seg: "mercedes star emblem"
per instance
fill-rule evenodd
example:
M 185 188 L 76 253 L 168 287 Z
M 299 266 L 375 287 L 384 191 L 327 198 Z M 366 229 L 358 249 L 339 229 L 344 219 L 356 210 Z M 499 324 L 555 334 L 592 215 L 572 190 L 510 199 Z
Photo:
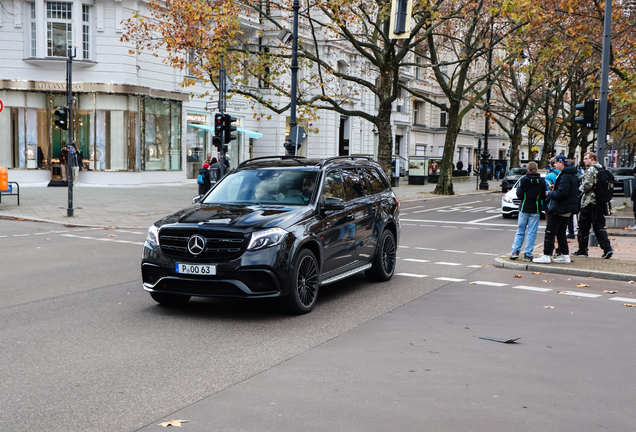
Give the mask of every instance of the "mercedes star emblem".
M 188 249 L 190 253 L 196 256 L 200 254 L 204 251 L 206 243 L 206 239 L 199 235 L 192 235 L 188 241 Z

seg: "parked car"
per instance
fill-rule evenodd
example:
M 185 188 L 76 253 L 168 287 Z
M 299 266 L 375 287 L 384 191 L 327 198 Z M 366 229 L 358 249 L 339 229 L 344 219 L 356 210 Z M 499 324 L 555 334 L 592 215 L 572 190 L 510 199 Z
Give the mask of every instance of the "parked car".
M 229 173 L 196 203 L 158 221 L 149 228 L 141 262 L 143 287 L 159 304 L 185 304 L 192 296 L 257 298 L 278 297 L 290 312 L 301 314 L 311 311 L 315 304 L 320 287 L 363 271 L 370 280 L 388 281 L 394 274 L 400 230 L 399 202 L 380 166 L 365 157 L 338 157 L 322 160 L 293 157 L 269 157 L 248 160 Z
M 520 178 L 513 185 L 511 189 L 502 197 L 501 206 L 501 212 L 503 218 L 512 218 L 513 215 L 518 215 L 519 209 L 519 205 L 521 201 L 517 197 L 517 188 L 519 184 Z M 541 216 L 545 218 L 545 211 L 542 210 Z M 541 173 L 541 177 L 545 177 L 545 173 Z
M 527 173 L 527 168 L 511 168 L 508 172 L 504 180 L 507 184 L 507 189 L 509 190 L 514 187 L 518 180 L 522 177 Z
M 614 192 L 624 192 L 624 179 L 630 180 L 634 178 L 634 172 L 633 168 L 609 168 L 609 171 L 614 175 L 615 179 L 614 188 Z

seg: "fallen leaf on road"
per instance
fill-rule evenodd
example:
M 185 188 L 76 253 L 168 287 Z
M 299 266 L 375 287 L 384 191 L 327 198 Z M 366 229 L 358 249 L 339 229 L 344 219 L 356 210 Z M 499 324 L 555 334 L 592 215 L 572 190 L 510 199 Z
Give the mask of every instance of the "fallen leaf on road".
M 578 287 L 588 287 L 590 286 L 582 283 L 578 283 L 577 286 Z
M 568 278 L 568 280 L 571 280 L 571 278 Z
M 521 278 L 521 275 L 518 274 L 513 277 L 515 278 Z
M 615 237 L 610 237 L 610 240 L 614 241 L 615 239 Z
M 468 284 L 472 285 L 476 283 L 475 282 L 471 282 Z
M 45 240 L 50 240 L 50 238 L 45 238 Z
M 109 234 L 109 237 L 117 237 L 117 235 L 113 234 Z
M 184 423 L 189 421 L 187 420 L 177 420 L 173 419 L 168 421 L 164 419 L 161 420 L 165 420 L 164 422 L 160 423 L 159 422 L 159 426 L 168 427 L 168 426 L 172 426 L 181 427 L 181 423 Z
M 554 306 L 542 306 L 545 308 L 550 309 L 554 309 Z
M 631 284 L 634 284 L 636 282 L 632 280 L 627 283 Z
M 479 265 L 482 267 L 490 267 L 490 265 Z
M 607 293 L 614 294 L 618 292 L 616 291 L 608 290 L 604 290 L 603 293 Z
M 40 247 L 37 247 L 37 249 L 40 249 Z
M 625 303 L 624 306 L 631 307 L 636 307 L 636 304 Z
M 594 279 L 594 277 L 588 277 L 588 279 Z
M 536 275 L 541 274 L 543 273 L 540 272 L 532 272 L 532 274 L 538 274 Z

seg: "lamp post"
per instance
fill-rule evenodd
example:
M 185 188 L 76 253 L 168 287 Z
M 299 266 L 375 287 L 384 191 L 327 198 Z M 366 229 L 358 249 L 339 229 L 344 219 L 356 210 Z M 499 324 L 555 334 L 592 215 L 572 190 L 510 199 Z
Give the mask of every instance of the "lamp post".
M 290 123 L 290 138 L 284 145 L 287 151 L 287 156 L 295 156 L 298 148 L 298 142 L 291 139 L 291 132 L 297 123 L 296 118 L 297 81 L 298 67 L 297 51 L 298 37 L 298 31 L 299 9 L 300 7 L 299 0 L 294 0 L 292 8 L 293 10 L 293 25 L 292 48 L 291 77 L 291 90 Z
M 494 24 L 491 19 L 491 30 L 490 45 L 488 53 L 488 75 L 487 73 L 488 80 L 487 85 L 488 85 L 486 105 L 485 123 L 484 150 L 482 156 L 482 164 L 481 181 L 479 185 L 480 190 L 489 190 L 488 179 L 488 170 L 486 169 L 490 156 L 488 148 L 489 125 L 490 113 L 491 88 L 490 77 L 492 66 L 492 48 Z
M 476 189 L 479 189 L 479 183 L 481 172 L 481 164 L 480 160 L 481 156 L 482 136 L 481 134 L 478 134 L 478 139 L 477 156 L 476 160 L 477 164 L 476 163 L 478 175 L 476 177 Z

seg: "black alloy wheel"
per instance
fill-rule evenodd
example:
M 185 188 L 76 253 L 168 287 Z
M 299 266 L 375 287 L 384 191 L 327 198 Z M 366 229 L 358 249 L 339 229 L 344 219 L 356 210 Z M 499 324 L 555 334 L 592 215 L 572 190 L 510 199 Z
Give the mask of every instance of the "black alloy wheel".
M 297 314 L 304 314 L 310 312 L 314 307 L 318 295 L 319 285 L 319 274 L 317 261 L 313 253 L 308 249 L 302 249 L 295 260 L 296 264 L 294 273 L 290 288 L 290 292 L 287 298 L 287 308 L 289 312 Z
M 375 257 L 371 268 L 365 272 L 366 276 L 370 279 L 378 281 L 387 281 L 392 278 L 395 270 L 396 262 L 396 242 L 393 233 L 389 230 L 385 230 L 381 236 L 378 250 Z

